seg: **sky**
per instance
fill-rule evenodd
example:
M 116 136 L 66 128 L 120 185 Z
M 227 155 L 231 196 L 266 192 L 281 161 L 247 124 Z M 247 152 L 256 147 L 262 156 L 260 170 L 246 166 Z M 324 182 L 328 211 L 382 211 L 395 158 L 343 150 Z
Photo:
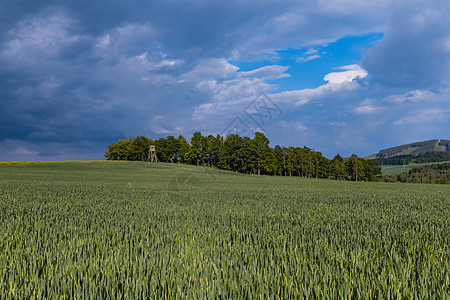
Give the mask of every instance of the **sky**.
M 367 156 L 387 147 L 430 139 L 450 139 L 450 1 L 434 0 L 421 1 L 347 0 L 310 1 L 298 0 L 196 0 L 66 1 L 2 0 L 0 4 L 0 161 L 103 159 L 108 146 L 123 137 L 141 134 L 153 139 L 170 135 L 191 137 L 195 131 L 213 135 L 235 133 L 252 136 L 257 131 L 264 132 L 272 145 L 310 147 L 331 158 L 336 154 Z

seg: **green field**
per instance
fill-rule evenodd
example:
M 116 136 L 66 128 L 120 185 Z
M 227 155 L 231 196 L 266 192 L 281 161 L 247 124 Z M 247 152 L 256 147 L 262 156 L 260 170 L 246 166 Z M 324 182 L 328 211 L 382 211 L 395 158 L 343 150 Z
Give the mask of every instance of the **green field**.
M 447 300 L 450 296 L 450 185 L 434 185 L 355 182 L 241 175 L 207 168 L 175 165 L 125 162 L 73 162 L 56 164 L 40 163 L 36 164 L 0 165 L 0 299 L 59 298 L 201 298 L 243 299 L 258 298 L 312 298 L 347 299 L 434 298 Z

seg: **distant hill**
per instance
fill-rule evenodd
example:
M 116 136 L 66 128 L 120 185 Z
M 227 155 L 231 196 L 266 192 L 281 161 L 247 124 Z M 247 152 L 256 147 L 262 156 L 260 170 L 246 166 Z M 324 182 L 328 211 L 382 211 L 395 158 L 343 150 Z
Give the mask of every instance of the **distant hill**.
M 379 157 L 373 159 L 380 165 L 397 165 L 420 164 L 426 163 L 445 162 L 450 162 L 450 151 L 430 151 L 428 152 L 421 153 L 414 155 L 411 154 L 407 155 L 400 155 L 394 156 L 387 158 L 383 158 Z
M 388 158 L 397 156 L 410 155 L 415 156 L 424 153 L 433 151 L 446 152 L 450 152 L 450 140 L 440 139 L 442 140 L 434 139 L 436 140 L 431 140 L 407 144 L 389 148 L 380 150 L 375 156 L 375 158 Z

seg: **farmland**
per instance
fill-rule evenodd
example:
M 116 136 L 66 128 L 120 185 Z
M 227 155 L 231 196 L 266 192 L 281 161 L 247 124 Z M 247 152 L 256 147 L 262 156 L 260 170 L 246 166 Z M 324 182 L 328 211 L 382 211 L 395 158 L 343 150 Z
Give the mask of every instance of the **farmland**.
M 0 298 L 118 298 L 244 298 L 296 297 L 313 298 L 431 298 L 444 299 L 450 297 L 450 187 L 446 185 L 432 185 L 337 181 L 265 176 L 251 176 L 201 167 L 133 162 L 68 162 L 55 164 L 48 163 L 0 165 Z

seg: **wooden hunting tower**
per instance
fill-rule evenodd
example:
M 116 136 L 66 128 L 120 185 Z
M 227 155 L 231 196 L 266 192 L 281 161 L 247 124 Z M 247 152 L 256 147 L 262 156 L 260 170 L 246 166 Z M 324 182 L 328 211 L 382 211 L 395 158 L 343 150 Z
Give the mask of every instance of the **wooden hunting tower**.
M 157 158 L 155 146 L 150 146 L 149 151 L 149 156 L 150 162 L 158 162 L 158 158 Z

